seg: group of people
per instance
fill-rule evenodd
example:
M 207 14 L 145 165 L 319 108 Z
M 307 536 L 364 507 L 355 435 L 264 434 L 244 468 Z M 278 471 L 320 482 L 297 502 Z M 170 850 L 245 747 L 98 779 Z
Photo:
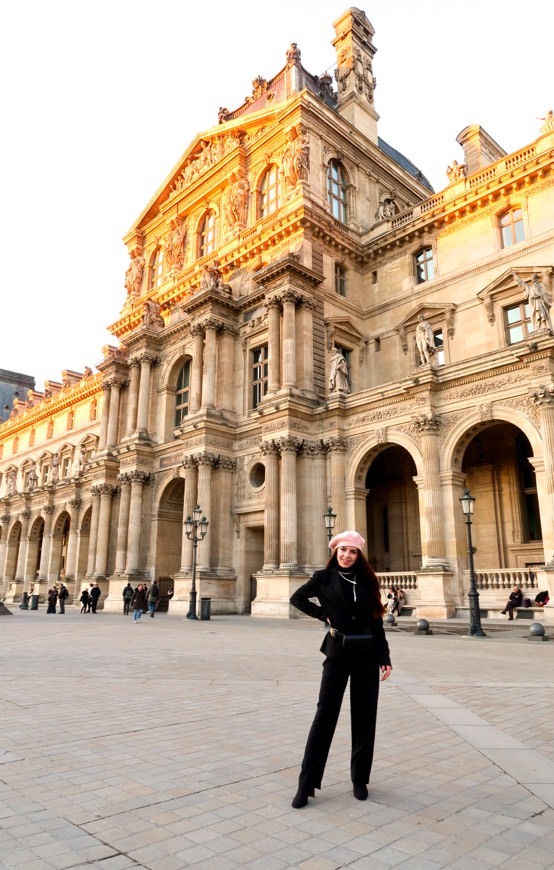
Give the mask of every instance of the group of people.
M 56 606 L 59 602 L 59 613 L 64 614 L 65 612 L 65 602 L 70 593 L 64 583 L 61 583 L 59 589 L 55 584 L 48 590 L 47 597 L 48 606 L 47 607 L 47 613 L 57 613 Z
M 101 590 L 98 583 L 90 583 L 89 588 L 84 588 L 79 599 L 81 603 L 81 613 L 97 613 L 97 608 L 98 602 L 101 596 Z
M 150 617 L 154 618 L 156 610 L 158 609 L 160 598 L 160 591 L 157 580 L 154 580 L 150 587 L 140 582 L 134 590 L 130 582 L 125 586 L 122 593 L 123 603 L 123 615 L 129 615 L 132 607 L 133 613 L 133 623 L 136 624 L 141 620 L 143 613 L 149 612 Z M 171 599 L 173 595 L 173 590 L 169 590 L 167 598 Z
M 509 620 L 514 620 L 513 611 L 517 608 L 522 606 L 527 607 L 535 606 L 536 607 L 545 607 L 549 602 L 549 594 L 547 590 L 541 591 L 535 596 L 534 604 L 528 599 L 523 599 L 523 593 L 520 587 L 516 585 L 511 592 L 502 614 L 508 614 Z
M 401 614 L 402 609 L 406 602 L 406 597 L 404 591 L 399 587 L 390 587 L 387 596 L 387 611 L 398 616 Z

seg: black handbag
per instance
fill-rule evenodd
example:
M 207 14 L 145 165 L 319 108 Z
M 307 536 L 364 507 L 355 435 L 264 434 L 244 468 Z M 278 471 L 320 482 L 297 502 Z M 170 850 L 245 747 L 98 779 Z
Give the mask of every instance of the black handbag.
M 342 642 L 342 646 L 346 652 L 359 653 L 368 653 L 371 651 L 373 644 L 373 636 L 370 634 L 357 634 L 355 635 L 343 635 Z

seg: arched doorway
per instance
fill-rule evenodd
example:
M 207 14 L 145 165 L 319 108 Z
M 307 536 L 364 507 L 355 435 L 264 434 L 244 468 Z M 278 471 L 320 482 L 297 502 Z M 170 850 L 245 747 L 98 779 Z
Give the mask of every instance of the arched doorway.
M 476 498 L 473 528 L 473 539 L 476 560 L 480 568 L 496 567 L 503 568 L 531 568 L 544 563 L 541 524 L 535 472 L 532 462 L 532 447 L 526 435 L 513 424 L 505 422 L 491 422 L 479 430 L 470 440 L 464 450 L 461 468 L 471 493 Z
M 398 445 L 392 445 L 384 448 L 371 463 L 366 476 L 365 485 L 368 491 L 366 502 L 367 551 L 370 562 L 377 572 L 391 572 L 416 571 L 421 565 L 421 543 L 417 486 L 413 479 L 417 473 L 415 462 L 406 449 Z
M 183 529 L 183 516 L 185 480 L 181 478 L 175 478 L 170 481 L 162 492 L 157 513 L 157 523 L 155 573 L 155 577 L 172 577 L 179 571 L 181 564 Z

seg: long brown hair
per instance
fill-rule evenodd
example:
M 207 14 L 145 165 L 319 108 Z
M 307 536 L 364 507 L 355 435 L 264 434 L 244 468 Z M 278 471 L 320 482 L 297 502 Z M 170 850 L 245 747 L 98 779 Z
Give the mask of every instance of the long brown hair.
M 361 550 L 357 549 L 358 555 L 353 567 L 357 577 L 364 582 L 370 595 L 371 605 L 374 617 L 382 617 L 386 611 L 384 604 L 382 603 L 379 580 L 376 574 Z M 338 569 L 337 550 L 335 550 L 328 562 L 326 567 Z

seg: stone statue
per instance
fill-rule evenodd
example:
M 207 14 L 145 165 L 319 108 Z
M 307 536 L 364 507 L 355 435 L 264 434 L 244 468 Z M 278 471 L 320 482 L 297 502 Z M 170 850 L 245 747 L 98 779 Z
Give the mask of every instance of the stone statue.
M 14 469 L 8 473 L 7 478 L 7 495 L 16 495 L 16 485 L 17 473 Z
M 218 111 L 218 123 L 220 124 L 224 123 L 227 119 L 229 114 L 228 108 L 226 107 L 220 107 Z
M 151 326 L 164 327 L 165 323 L 160 313 L 160 305 L 155 300 L 147 299 L 144 305 L 142 321 L 143 326 Z
M 125 274 L 125 285 L 129 296 L 136 296 L 140 295 L 143 274 L 145 262 L 143 257 L 139 255 L 133 254 L 129 265 Z
M 550 310 L 552 305 L 552 296 L 544 283 L 540 281 L 538 274 L 534 273 L 530 281 L 523 281 L 512 269 L 512 274 L 517 284 L 525 291 L 530 309 L 532 326 L 535 331 L 546 329 L 551 335 L 554 334 L 552 323 Z
M 301 52 L 298 48 L 297 43 L 293 42 L 287 50 L 286 55 L 286 64 L 288 68 L 296 63 L 300 63 L 301 59 Z
M 390 220 L 397 212 L 397 207 L 393 198 L 389 196 L 384 198 L 385 199 L 381 202 L 375 215 L 376 220 Z
M 27 490 L 31 490 L 35 489 L 38 484 L 38 476 L 36 470 L 36 463 L 33 463 L 31 467 L 27 476 Z
M 246 225 L 249 186 L 247 178 L 236 173 L 232 173 L 229 185 L 225 192 L 224 209 L 226 220 L 229 226 L 233 227 L 237 224 Z
M 83 374 L 83 378 L 87 378 L 92 376 L 93 374 L 92 370 L 89 366 L 85 366 Z
M 181 270 L 184 264 L 186 237 L 186 226 L 183 218 L 176 218 L 170 221 L 170 229 L 165 244 L 164 258 L 168 268 L 173 268 L 177 270 Z
M 415 342 L 420 359 L 420 364 L 423 365 L 430 363 L 431 356 L 435 353 L 436 348 L 432 326 L 425 318 L 423 314 L 420 314 L 418 323 L 415 334 Z
M 200 291 L 215 289 L 231 293 L 231 289 L 230 285 L 223 282 L 222 272 L 219 268 L 219 260 L 214 260 L 211 264 L 206 264 L 203 269 L 200 287 Z
M 320 91 L 320 95 L 323 97 L 327 96 L 334 97 L 332 84 L 333 80 L 332 77 L 328 72 L 324 72 L 321 76 L 315 78 L 319 86 Z
M 288 143 L 283 154 L 282 163 L 283 173 L 285 180 L 290 187 L 295 187 L 299 180 L 307 180 L 309 165 L 309 141 L 307 136 L 301 131 L 300 127 L 295 127 L 290 131 Z
M 460 164 L 454 159 L 451 164 L 447 167 L 446 172 L 448 178 L 449 184 L 451 184 L 466 177 L 467 173 L 467 164 Z
M 544 121 L 544 123 L 541 127 L 540 131 L 541 135 L 554 131 L 554 113 L 552 109 L 549 109 L 546 113 L 545 117 L 542 117 L 538 119 Z
M 350 389 L 348 377 L 348 365 L 345 358 L 336 347 L 333 347 L 329 368 L 329 388 L 330 392 L 339 392 L 350 393 Z
M 57 483 L 59 479 L 59 458 L 58 454 L 54 454 L 52 458 L 52 483 Z

